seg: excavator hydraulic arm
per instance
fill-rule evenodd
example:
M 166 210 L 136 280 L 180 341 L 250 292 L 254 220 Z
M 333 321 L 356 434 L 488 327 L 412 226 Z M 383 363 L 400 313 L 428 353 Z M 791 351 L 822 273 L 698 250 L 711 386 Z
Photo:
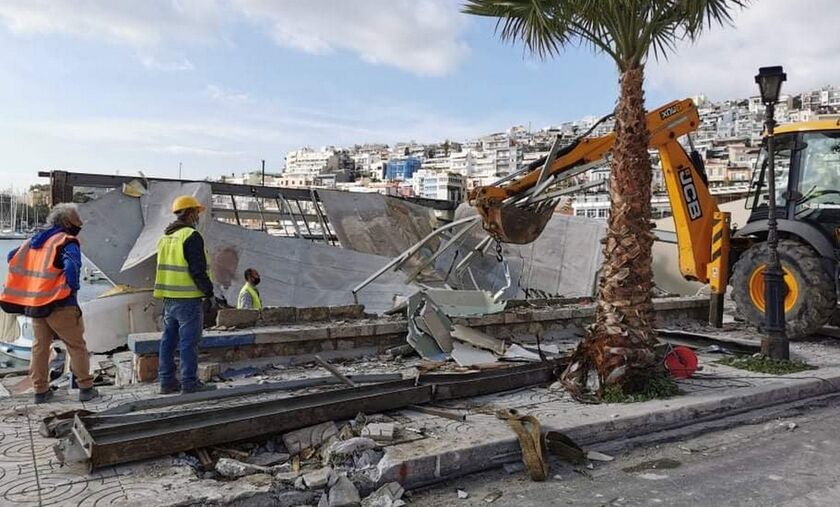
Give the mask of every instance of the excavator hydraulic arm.
M 699 128 L 700 120 L 696 107 L 692 100 L 686 99 L 669 103 L 648 113 L 646 119 L 649 136 L 649 147 L 658 151 L 660 155 L 666 188 L 672 211 L 678 243 L 680 272 L 687 279 L 710 283 L 713 294 L 723 294 L 728 283 L 729 215 L 721 212 L 709 190 L 705 173 L 679 143 L 677 139 Z M 527 243 L 536 239 L 542 231 L 554 209 L 542 210 L 538 213 L 513 204 L 522 201 L 521 197 L 534 192 L 549 176 L 559 180 L 565 175 L 578 174 L 604 159 L 615 144 L 615 133 L 600 136 L 580 139 L 561 149 L 546 164 L 546 158 L 534 162 L 518 177 L 501 184 L 479 187 L 470 192 L 469 201 L 482 217 L 483 226 L 491 236 L 504 242 Z

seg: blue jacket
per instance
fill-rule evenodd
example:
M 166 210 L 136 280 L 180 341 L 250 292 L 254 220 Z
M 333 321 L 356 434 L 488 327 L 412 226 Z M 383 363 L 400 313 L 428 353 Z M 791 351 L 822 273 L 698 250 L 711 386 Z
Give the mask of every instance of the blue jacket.
M 69 306 L 78 306 L 77 293 L 80 287 L 80 274 L 82 263 L 81 253 L 79 244 L 74 241 L 63 246 L 54 263 L 56 268 L 63 269 L 68 285 L 72 289 L 72 294 L 67 298 L 53 304 L 54 307 Z M 48 239 L 64 229 L 59 226 L 55 226 L 38 232 L 31 240 L 31 248 L 36 249 L 40 249 Z M 7 254 L 7 261 L 9 263 L 18 250 L 18 248 L 14 249 Z

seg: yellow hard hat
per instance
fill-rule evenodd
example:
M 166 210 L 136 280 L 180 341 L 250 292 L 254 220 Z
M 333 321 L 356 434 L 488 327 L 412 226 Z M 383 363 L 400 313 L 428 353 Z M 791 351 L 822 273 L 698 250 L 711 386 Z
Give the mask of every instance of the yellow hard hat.
M 188 195 L 177 196 L 173 202 L 172 207 L 172 212 L 176 213 L 182 210 L 190 208 L 197 208 L 200 212 L 204 211 L 204 207 L 194 196 Z

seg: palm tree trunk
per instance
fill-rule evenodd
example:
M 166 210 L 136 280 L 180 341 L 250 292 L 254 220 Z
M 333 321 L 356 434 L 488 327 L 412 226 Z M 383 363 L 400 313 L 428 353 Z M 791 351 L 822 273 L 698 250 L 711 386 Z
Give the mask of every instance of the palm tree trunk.
M 620 77 L 620 96 L 615 118 L 616 143 L 614 148 L 610 180 L 611 209 L 603 251 L 604 257 L 599 288 L 595 322 L 573 355 L 571 363 L 562 376 L 563 383 L 574 397 L 582 400 L 591 394 L 600 399 L 606 388 L 617 387 L 626 394 L 643 389 L 651 375 L 655 359 L 653 348 L 656 342 L 653 331 L 654 315 L 651 292 L 653 287 L 652 248 L 654 237 L 651 219 L 651 190 L 652 170 L 647 150 L 648 138 L 645 118 L 643 85 L 644 73 L 642 67 L 625 70 Z

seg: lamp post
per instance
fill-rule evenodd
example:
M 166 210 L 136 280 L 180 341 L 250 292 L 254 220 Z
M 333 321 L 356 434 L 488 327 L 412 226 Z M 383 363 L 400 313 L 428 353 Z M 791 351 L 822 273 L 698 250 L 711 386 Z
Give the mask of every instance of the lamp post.
M 778 254 L 778 233 L 777 229 L 774 151 L 775 105 L 778 101 L 782 83 L 787 79 L 781 66 L 761 67 L 755 79 L 760 89 L 761 99 L 765 106 L 766 147 L 767 151 L 767 168 L 766 172 L 768 196 L 768 233 L 767 237 L 768 253 L 768 262 L 763 274 L 765 285 L 765 335 L 762 340 L 761 352 L 772 359 L 789 360 L 789 345 L 785 328 L 784 301 L 786 293 L 782 269 Z

